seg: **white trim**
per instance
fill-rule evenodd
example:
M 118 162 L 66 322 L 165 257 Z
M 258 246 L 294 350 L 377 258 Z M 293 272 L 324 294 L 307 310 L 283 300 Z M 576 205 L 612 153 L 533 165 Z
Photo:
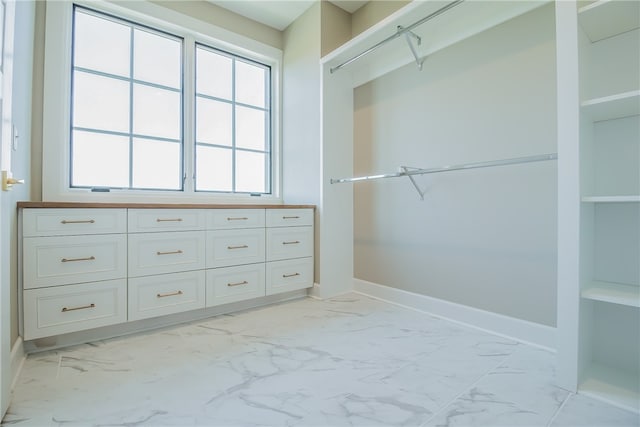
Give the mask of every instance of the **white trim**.
M 513 339 L 517 341 L 546 349 L 555 352 L 556 346 L 556 328 L 527 321 L 455 303 L 390 287 L 354 278 L 354 292 L 359 293 L 397 305 L 412 309 L 497 335 Z
M 18 337 L 12 348 L 11 353 L 10 359 L 11 371 L 11 390 L 13 390 L 17 382 L 22 369 L 26 360 L 26 354 L 24 349 L 24 345 L 22 337 Z

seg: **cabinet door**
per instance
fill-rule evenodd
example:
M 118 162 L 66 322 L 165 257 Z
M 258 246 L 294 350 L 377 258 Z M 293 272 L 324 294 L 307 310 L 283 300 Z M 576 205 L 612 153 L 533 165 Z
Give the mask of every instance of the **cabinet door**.
M 268 209 L 266 213 L 266 223 L 267 227 L 278 227 L 301 226 L 312 226 L 314 221 L 314 209 Z
M 232 210 L 226 209 L 214 209 L 207 212 L 207 229 L 215 230 L 222 229 L 260 228 L 264 227 L 265 223 L 265 209 L 236 209 Z
M 113 279 L 126 277 L 126 235 L 116 234 L 91 236 L 37 237 L 24 238 L 23 242 L 24 268 L 24 288 L 27 289 Z
M 207 306 L 213 306 L 260 297 L 265 295 L 265 267 L 264 263 L 257 264 L 211 269 L 206 271 L 207 290 L 206 295 Z
M 125 209 L 30 209 L 23 209 L 23 237 L 92 234 L 103 234 L 126 233 L 127 218 Z
M 313 227 L 308 226 L 306 227 L 293 227 L 273 228 L 267 229 L 267 261 L 273 261 L 294 258 L 309 257 L 313 256 Z
M 206 252 L 207 254 L 206 267 L 211 268 L 264 262 L 265 258 L 265 229 L 242 229 L 240 230 L 216 230 L 207 232 L 207 243 Z
M 205 229 L 205 209 L 128 209 L 128 229 L 129 233 L 148 232 L 180 231 L 201 230 Z
M 116 280 L 29 290 L 24 290 L 24 338 L 28 340 L 78 331 L 120 323 L 127 321 L 127 279 Z
M 135 278 L 129 279 L 128 293 L 129 297 L 129 320 L 137 320 L 176 313 L 202 308 L 205 306 L 205 270 Z
M 189 232 L 147 233 L 130 234 L 128 239 L 129 257 L 128 269 L 130 277 L 203 269 L 205 264 L 205 236 L 203 231 Z
M 313 258 L 301 258 L 297 259 L 269 262 L 266 265 L 266 295 L 270 295 L 313 287 Z

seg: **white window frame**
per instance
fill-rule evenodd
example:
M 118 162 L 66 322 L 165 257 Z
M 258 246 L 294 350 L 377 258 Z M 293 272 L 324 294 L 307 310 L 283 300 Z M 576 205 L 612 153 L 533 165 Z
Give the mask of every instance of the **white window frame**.
M 65 0 L 47 3 L 46 20 L 46 38 L 44 72 L 42 201 L 99 202 L 112 203 L 196 203 L 203 204 L 232 203 L 273 204 L 282 203 L 281 130 L 281 98 L 282 50 L 146 1 L 127 2 L 125 6 L 100 0 Z M 263 194 L 258 197 L 241 193 L 222 193 L 195 191 L 194 120 L 194 105 L 186 101 L 184 107 L 184 171 L 186 176 L 183 191 L 167 190 L 122 190 L 112 189 L 108 192 L 93 192 L 87 188 L 70 188 L 70 146 L 71 60 L 73 4 L 110 14 L 184 37 L 184 90 L 185 94 L 195 92 L 193 61 L 196 41 L 264 64 L 271 67 L 272 120 L 271 125 L 271 194 Z

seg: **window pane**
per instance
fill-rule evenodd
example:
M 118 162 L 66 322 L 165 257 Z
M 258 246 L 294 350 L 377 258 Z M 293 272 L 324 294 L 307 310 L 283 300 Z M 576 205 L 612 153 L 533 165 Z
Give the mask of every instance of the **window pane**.
M 198 145 L 196 155 L 196 190 L 201 191 L 232 191 L 232 150 L 230 149 L 213 147 Z
M 125 137 L 91 132 L 74 131 L 72 149 L 72 186 L 101 187 L 109 187 L 120 188 L 129 186 L 129 138 Z
M 246 192 L 267 193 L 265 170 L 265 163 L 267 159 L 267 154 L 241 151 L 236 151 L 236 192 Z
M 133 188 L 164 189 L 176 190 L 181 189 L 181 165 L 182 161 L 181 156 L 181 144 L 179 143 L 133 138 Z
M 181 45 L 180 41 L 138 29 L 134 29 L 134 79 L 141 80 L 178 89 L 181 87 Z
M 229 100 L 232 98 L 232 59 L 226 56 L 218 54 L 202 48 L 197 48 L 196 59 L 196 93 Z
M 236 61 L 236 102 L 257 106 L 262 108 L 266 108 L 266 70 L 262 67 L 240 61 Z
M 196 108 L 196 141 L 219 145 L 232 146 L 232 109 L 231 104 L 198 97 Z
M 181 107 L 181 93 L 138 84 L 134 84 L 134 93 L 133 106 L 134 110 L 133 121 L 133 130 L 135 134 L 153 136 L 172 139 L 180 139 Z
M 73 126 L 121 132 L 129 132 L 129 83 L 117 79 L 99 76 L 77 71 L 74 73 L 73 102 Z
M 266 135 L 265 128 L 266 112 L 259 110 L 243 107 L 236 107 L 236 147 L 243 148 L 266 151 Z
M 100 18 L 76 9 L 75 14 L 74 43 L 74 65 L 98 71 L 124 76 L 130 76 L 130 28 L 105 18 Z

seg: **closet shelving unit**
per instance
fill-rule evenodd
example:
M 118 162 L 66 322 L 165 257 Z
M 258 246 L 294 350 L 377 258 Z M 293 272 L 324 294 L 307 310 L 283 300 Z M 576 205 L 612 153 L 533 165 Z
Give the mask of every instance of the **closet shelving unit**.
M 546 4 L 551 0 L 507 1 L 464 0 L 436 1 L 429 1 L 414 1 L 322 58 L 322 63 L 327 64 L 331 74 L 348 72 L 351 76 L 352 86 L 356 87 L 412 62 L 420 63 L 431 54 Z M 412 48 L 408 47 L 403 37 L 389 43 L 384 43 L 385 39 L 391 38 L 402 29 L 410 28 L 412 36 L 422 40 Z M 436 16 L 414 27 L 417 22 L 435 14 Z M 363 56 L 359 55 L 369 50 L 373 51 Z M 423 67 L 429 67 L 427 59 Z M 370 49 L 382 42 L 376 49 Z M 359 58 L 351 63 L 354 57 Z
M 640 1 L 602 0 L 593 2 L 578 2 L 576 6 L 579 88 L 579 183 L 580 193 L 579 270 L 577 311 L 576 387 L 579 392 L 640 413 L 640 141 Z

